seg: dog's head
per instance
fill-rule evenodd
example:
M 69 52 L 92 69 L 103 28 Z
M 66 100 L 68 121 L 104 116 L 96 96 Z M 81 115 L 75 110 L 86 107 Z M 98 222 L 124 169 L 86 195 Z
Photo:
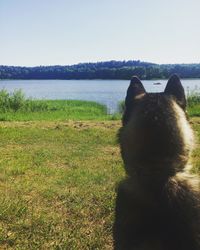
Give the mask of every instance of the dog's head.
M 125 101 L 125 109 L 122 121 L 123 126 L 120 132 L 120 141 L 122 156 L 125 163 L 125 167 L 129 176 L 136 173 L 147 174 L 170 175 L 174 175 L 177 171 L 181 171 L 184 167 L 186 165 L 191 148 L 193 137 L 192 131 L 186 118 L 186 100 L 184 91 L 179 78 L 177 75 L 172 75 L 169 80 L 163 93 L 147 93 L 144 88 L 141 82 L 137 77 L 133 77 L 130 84 Z

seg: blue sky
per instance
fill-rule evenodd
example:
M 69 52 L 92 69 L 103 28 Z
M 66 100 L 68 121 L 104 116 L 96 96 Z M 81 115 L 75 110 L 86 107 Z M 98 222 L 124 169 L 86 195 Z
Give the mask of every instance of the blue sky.
M 92 62 L 110 60 L 127 60 L 131 59 L 161 63 L 187 63 L 200 62 L 200 19 L 199 15 L 200 7 L 200 0 L 91 0 L 0 0 L 0 65 L 19 65 L 24 66 L 47 65 L 64 65 L 73 64 L 81 62 Z

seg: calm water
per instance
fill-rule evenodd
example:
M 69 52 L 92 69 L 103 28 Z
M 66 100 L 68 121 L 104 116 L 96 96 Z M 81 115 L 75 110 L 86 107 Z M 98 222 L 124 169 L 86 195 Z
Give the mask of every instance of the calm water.
M 10 93 L 17 89 L 22 89 L 26 96 L 37 99 L 67 99 L 88 100 L 95 101 L 104 104 L 108 107 L 108 112 L 111 113 L 116 112 L 118 103 L 125 98 L 126 92 L 128 86 L 130 81 L 126 80 L 0 80 L 0 89 L 6 88 Z M 143 82 L 147 92 L 162 92 L 166 85 L 167 80 L 160 80 L 156 81 L 151 80 L 147 80 Z M 187 94 L 192 92 L 196 92 L 200 90 L 200 79 L 189 79 L 185 80 L 181 80 Z M 154 85 L 155 82 L 160 82 L 162 85 Z

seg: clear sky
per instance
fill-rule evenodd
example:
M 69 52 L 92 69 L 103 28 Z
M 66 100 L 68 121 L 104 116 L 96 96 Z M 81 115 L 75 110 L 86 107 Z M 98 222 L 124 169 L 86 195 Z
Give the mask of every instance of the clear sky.
M 47 65 L 64 65 L 73 64 L 81 62 L 91 62 L 111 60 L 139 60 L 160 63 L 187 63 L 200 62 L 200 0 L 0 0 L 0 65 L 17 65 L 24 66 Z

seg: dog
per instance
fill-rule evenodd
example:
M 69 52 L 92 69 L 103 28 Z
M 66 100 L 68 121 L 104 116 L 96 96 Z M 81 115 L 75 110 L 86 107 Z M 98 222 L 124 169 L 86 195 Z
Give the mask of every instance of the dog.
M 115 212 L 115 218 L 113 230 L 114 250 L 200 250 L 200 202 L 199 181 L 197 177 L 190 174 L 190 166 L 189 161 L 192 150 L 194 146 L 194 139 L 193 132 L 187 119 L 186 108 L 186 99 L 183 87 L 178 76 L 174 74 L 169 79 L 164 92 L 160 93 L 147 93 L 144 88 L 141 82 L 137 77 L 133 77 L 130 84 L 125 101 L 125 109 L 122 121 L 122 126 L 119 132 L 119 139 L 121 154 L 124 164 L 127 177 L 118 185 Z

